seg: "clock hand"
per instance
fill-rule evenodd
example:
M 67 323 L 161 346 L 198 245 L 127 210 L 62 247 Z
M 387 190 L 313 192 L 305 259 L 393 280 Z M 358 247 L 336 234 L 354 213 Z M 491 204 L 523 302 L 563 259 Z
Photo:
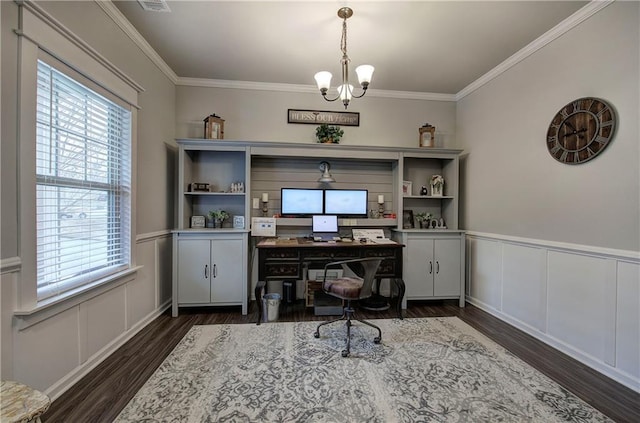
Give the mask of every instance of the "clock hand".
M 571 130 L 575 132 L 576 130 L 576 129 L 568 120 L 564 122 L 566 123 L 565 124 L 570 127 Z
M 576 135 L 578 135 L 579 138 L 584 138 L 581 136 L 577 134 L 579 134 L 583 132 L 586 132 L 587 129 L 585 128 L 583 128 L 579 130 L 575 130 L 574 128 L 573 132 L 566 134 L 563 135 L 565 138 L 569 136 Z M 568 126 L 570 126 L 569 124 Z

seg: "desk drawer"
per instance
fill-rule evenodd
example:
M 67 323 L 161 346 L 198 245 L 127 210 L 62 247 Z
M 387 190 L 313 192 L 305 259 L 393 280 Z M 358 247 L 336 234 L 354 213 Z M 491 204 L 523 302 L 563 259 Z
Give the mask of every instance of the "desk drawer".
M 324 261 L 326 262 L 359 258 L 359 254 L 357 250 L 351 249 L 328 248 L 326 249 L 316 249 L 309 251 L 302 251 L 302 261 Z
M 282 259 L 298 260 L 300 255 L 298 249 L 278 248 L 276 249 L 268 249 L 264 251 L 264 260 L 284 260 Z
M 386 277 L 393 277 L 399 273 L 397 267 L 396 269 L 397 263 L 396 258 L 397 250 L 380 248 L 381 249 L 369 249 L 364 252 L 363 257 L 374 257 L 385 258 L 381 263 L 377 273 L 378 276 Z
M 269 279 L 292 278 L 301 279 L 300 262 L 281 262 L 269 261 L 264 264 L 265 268 L 265 273 Z

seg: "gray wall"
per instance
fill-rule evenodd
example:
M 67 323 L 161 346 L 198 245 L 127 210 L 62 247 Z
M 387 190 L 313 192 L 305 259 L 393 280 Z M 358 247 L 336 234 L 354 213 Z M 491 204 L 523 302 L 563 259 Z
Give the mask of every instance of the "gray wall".
M 85 372 L 114 350 L 163 310 L 170 298 L 171 251 L 170 230 L 174 227 L 175 105 L 175 85 L 112 20 L 96 2 L 38 2 L 40 7 L 144 88 L 144 92 L 140 94 L 137 130 L 137 190 L 135 196 L 137 211 L 135 252 L 137 263 L 142 266 L 134 278 L 114 286 L 83 302 L 60 306 L 46 317 L 41 314 L 29 328 L 18 330 L 19 321 L 13 315 L 23 285 L 34 281 L 22 281 L 22 262 L 18 254 L 20 241 L 18 200 L 19 192 L 17 153 L 17 88 L 18 38 L 12 31 L 18 28 L 18 7 L 13 1 L 1 1 L 1 20 L 2 112 L 1 121 L 1 230 L 0 320 L 2 352 L 0 368 L 2 379 L 14 379 L 45 391 L 55 398 Z
M 462 180 L 461 226 L 472 231 L 635 251 L 640 251 L 640 211 L 639 74 L 639 2 L 615 2 L 457 103 L 457 138 L 467 157 L 462 163 Z M 584 164 L 572 166 L 559 163 L 548 154 L 545 142 L 547 128 L 554 115 L 566 104 L 575 99 L 588 96 L 602 98 L 611 103 L 617 111 L 619 125 L 614 139 L 604 152 L 594 159 Z
M 225 119 L 225 139 L 309 143 L 315 143 L 315 124 L 287 124 L 287 109 L 303 109 L 345 111 L 339 102 L 331 103 L 324 101 L 319 93 L 297 93 L 184 86 L 178 86 L 176 97 L 176 133 L 178 138 L 203 138 L 203 117 L 215 113 Z M 357 145 L 418 147 L 418 128 L 426 122 L 436 125 L 436 140 L 439 147 L 455 148 L 455 102 L 399 99 L 377 97 L 368 95 L 363 98 L 352 100 L 348 112 L 360 112 L 360 127 L 342 127 L 345 133 L 340 143 L 347 145 Z

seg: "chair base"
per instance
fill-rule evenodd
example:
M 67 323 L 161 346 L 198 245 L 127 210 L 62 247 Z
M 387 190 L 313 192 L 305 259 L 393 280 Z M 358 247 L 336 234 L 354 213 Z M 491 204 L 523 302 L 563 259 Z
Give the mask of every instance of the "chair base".
M 378 336 L 373 339 L 375 344 L 380 344 L 382 337 L 381 329 L 377 326 L 369 322 L 356 318 L 354 309 L 351 305 L 349 300 L 344 308 L 342 316 L 340 318 L 320 323 L 314 334 L 315 339 L 320 337 L 320 327 L 339 321 L 345 320 L 347 329 L 346 344 L 346 349 L 341 352 L 342 357 L 347 357 L 350 353 L 351 332 L 352 320 L 355 320 L 376 329 L 378 332 Z

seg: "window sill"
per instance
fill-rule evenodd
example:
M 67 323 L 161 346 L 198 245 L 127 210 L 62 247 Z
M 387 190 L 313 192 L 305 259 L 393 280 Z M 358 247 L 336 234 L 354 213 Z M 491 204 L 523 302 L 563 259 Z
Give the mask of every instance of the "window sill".
M 137 272 L 143 266 L 136 266 L 99 280 L 89 284 L 39 302 L 33 308 L 24 310 L 16 310 L 13 314 L 17 319 L 18 325 L 18 329 L 22 330 L 87 301 L 106 292 L 133 280 Z

